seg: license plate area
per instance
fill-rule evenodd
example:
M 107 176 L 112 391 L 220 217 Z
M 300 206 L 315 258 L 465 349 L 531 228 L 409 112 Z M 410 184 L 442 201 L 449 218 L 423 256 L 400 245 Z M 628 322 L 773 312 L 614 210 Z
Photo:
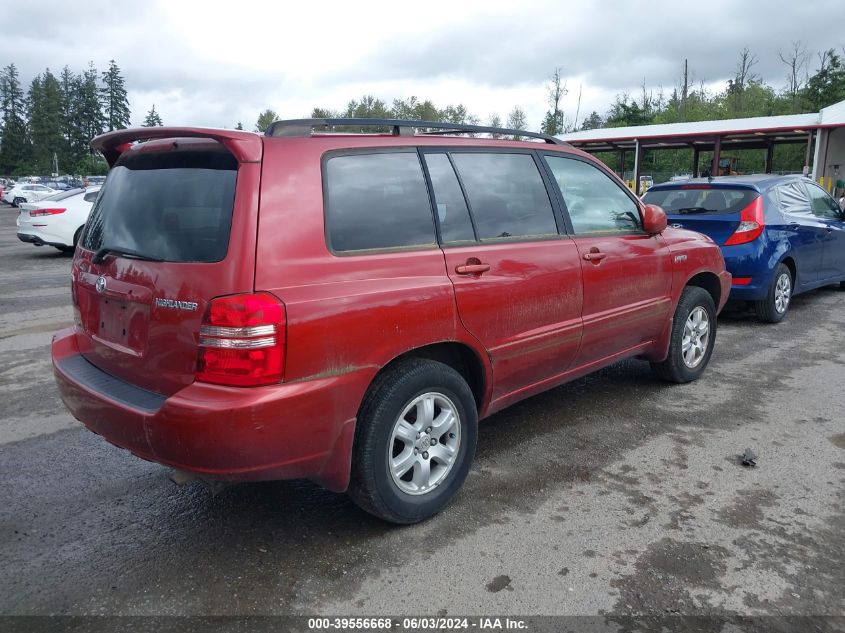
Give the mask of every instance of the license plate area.
M 123 348 L 127 348 L 139 354 L 143 352 L 147 338 L 148 308 L 138 303 L 103 297 L 100 302 L 99 321 L 96 338 Z

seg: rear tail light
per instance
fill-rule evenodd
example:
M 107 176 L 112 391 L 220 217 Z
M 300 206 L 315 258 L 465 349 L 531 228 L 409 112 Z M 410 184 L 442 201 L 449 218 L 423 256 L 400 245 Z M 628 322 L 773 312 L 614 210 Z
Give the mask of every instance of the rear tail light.
M 64 208 L 42 208 L 40 209 L 34 209 L 29 212 L 31 217 L 35 217 L 53 215 L 64 213 L 67 210 Z
M 256 386 L 277 383 L 283 379 L 286 323 L 284 304 L 268 292 L 227 296 L 213 299 L 207 310 L 200 329 L 198 367 L 196 377 L 199 381 L 232 386 Z
M 740 224 L 734 232 L 725 243 L 725 245 L 735 245 L 747 243 L 752 241 L 759 237 L 765 227 L 763 201 L 761 196 L 757 196 L 754 200 L 741 210 L 740 215 Z

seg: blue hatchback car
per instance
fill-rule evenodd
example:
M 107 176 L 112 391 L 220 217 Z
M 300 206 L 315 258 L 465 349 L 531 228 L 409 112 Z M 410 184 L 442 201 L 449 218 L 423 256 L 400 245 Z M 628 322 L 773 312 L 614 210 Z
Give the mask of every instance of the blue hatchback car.
M 708 235 L 721 247 L 728 271 L 733 275 L 731 300 L 752 301 L 760 319 L 773 323 L 781 321 L 787 313 L 792 296 L 820 286 L 836 283 L 845 284 L 845 215 L 839 205 L 823 188 L 800 176 L 753 175 L 699 179 L 655 185 L 643 196 L 644 202 L 661 206 L 666 212 L 670 226 L 688 228 Z

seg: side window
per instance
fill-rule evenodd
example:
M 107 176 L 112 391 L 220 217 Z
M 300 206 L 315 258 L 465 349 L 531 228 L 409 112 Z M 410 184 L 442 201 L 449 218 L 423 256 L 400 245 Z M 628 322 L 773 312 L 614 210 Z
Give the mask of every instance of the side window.
M 532 156 L 528 154 L 489 153 L 466 153 L 456 152 L 451 155 L 463 183 L 479 240 L 500 238 L 549 236 L 558 234 L 557 225 L 546 188 Z
M 336 251 L 349 251 L 431 245 L 436 243 L 431 207 L 422 169 L 416 152 L 393 152 L 387 153 L 344 155 L 328 158 L 325 175 L 327 184 L 326 217 L 330 247 Z
M 638 206 L 623 190 L 620 186 L 598 168 L 580 160 L 556 156 L 544 156 L 559 187 L 574 229 L 575 234 L 594 233 L 628 233 L 641 230 L 641 221 Z
M 92 203 L 96 201 L 99 192 L 87 192 L 83 197 L 84 201 L 86 202 L 90 202 Z
M 444 244 L 465 241 L 472 241 L 476 239 L 464 196 L 448 155 L 444 154 L 425 154 L 425 161 L 428 169 L 434 195 L 437 215 L 441 233 L 441 239 Z
M 792 215 L 801 214 L 809 214 L 811 211 L 809 202 L 806 193 L 798 181 L 794 181 L 776 187 L 777 196 L 779 209 L 784 213 Z
M 804 183 L 807 189 L 810 197 L 812 211 L 814 215 L 828 219 L 838 219 L 842 216 L 838 205 L 830 195 L 823 189 L 813 183 Z

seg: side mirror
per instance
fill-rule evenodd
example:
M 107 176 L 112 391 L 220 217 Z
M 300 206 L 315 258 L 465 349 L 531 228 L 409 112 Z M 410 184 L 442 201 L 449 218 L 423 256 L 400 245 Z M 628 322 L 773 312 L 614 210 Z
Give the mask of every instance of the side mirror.
M 664 211 L 660 206 L 652 204 L 646 204 L 642 213 L 643 227 L 644 231 L 650 235 L 656 235 L 661 233 L 667 228 L 667 217 Z

